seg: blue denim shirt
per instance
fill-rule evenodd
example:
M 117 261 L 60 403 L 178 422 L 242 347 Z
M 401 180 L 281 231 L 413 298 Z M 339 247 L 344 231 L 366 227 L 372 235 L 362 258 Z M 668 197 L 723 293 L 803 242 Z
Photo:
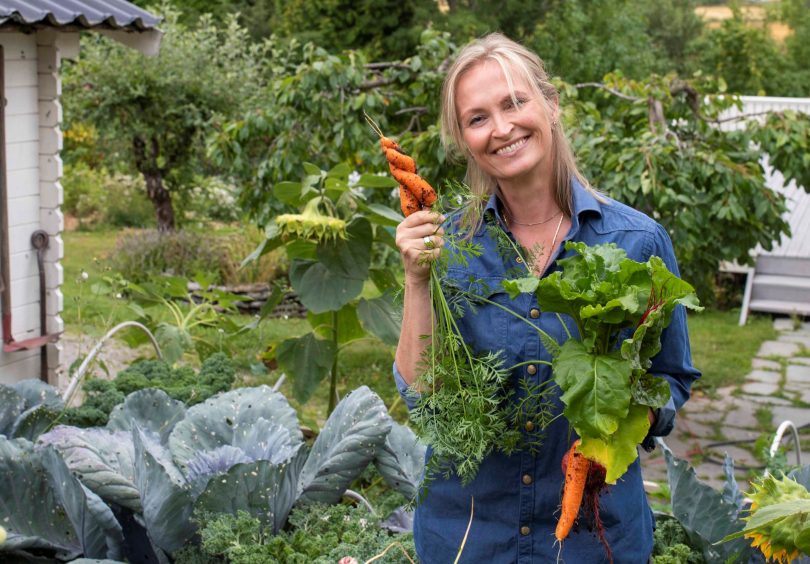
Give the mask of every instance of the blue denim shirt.
M 558 550 L 554 536 L 563 481 L 561 459 L 576 435 L 562 416 L 548 427 L 539 453 L 519 452 L 509 456 L 496 452 L 485 458 L 474 481 L 464 488 L 458 479 L 435 478 L 415 512 L 414 537 L 419 558 L 426 564 L 453 563 L 461 543 L 470 517 L 471 501 L 474 497 L 474 517 L 460 563 L 521 563 L 557 562 Z M 672 272 L 679 274 L 670 238 L 658 223 L 632 208 L 612 200 L 602 203 L 574 180 L 572 225 L 564 240 L 581 241 L 591 245 L 613 241 L 634 260 L 645 261 L 652 255 L 660 256 Z M 639 460 L 635 461 L 624 476 L 600 495 L 600 513 L 615 563 L 647 563 L 653 546 L 653 517 L 643 489 Z M 483 305 L 458 320 L 461 333 L 475 351 L 503 351 L 506 367 L 530 360 L 551 360 L 536 332 L 524 322 L 495 307 Z M 518 256 L 506 258 L 496 250 L 495 243 L 483 226 L 472 239 L 484 249 L 480 257 L 471 258 L 466 267 L 451 266 L 447 275 L 468 288 L 470 276 L 484 281 L 483 287 L 488 288 L 488 298 L 518 312 L 562 343 L 566 336 L 556 314 L 540 311 L 533 294 L 523 294 L 513 301 L 501 290 L 501 282 L 514 267 Z M 679 305 L 668 328 L 662 334 L 662 351 L 654 358 L 650 372 L 667 378 L 671 389 L 671 401 L 658 411 L 650 436 L 664 436 L 673 429 L 676 410 L 688 399 L 692 382 L 701 375 L 692 365 L 685 310 Z M 586 519 L 582 519 L 562 545 L 561 560 L 571 564 L 607 562 L 605 551 L 594 533 L 587 531 Z M 516 368 L 512 375 L 514 385 L 523 377 L 539 382 L 551 379 L 550 366 L 540 364 Z M 484 222 L 496 221 L 507 230 L 500 215 L 495 195 L 491 197 L 484 211 Z M 411 409 L 416 400 L 394 365 L 394 376 L 400 392 Z M 546 274 L 559 269 L 555 261 L 569 254 L 561 246 Z M 555 401 L 558 412 L 563 408 L 558 396 Z M 523 433 L 537 433 L 536 428 Z M 447 229 L 453 230 L 452 219 Z

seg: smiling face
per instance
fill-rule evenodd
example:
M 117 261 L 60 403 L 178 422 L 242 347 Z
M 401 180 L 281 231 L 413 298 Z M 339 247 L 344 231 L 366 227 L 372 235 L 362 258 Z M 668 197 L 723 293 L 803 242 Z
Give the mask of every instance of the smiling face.
M 546 106 L 531 87 L 517 72 L 512 73 L 514 85 L 514 97 L 500 65 L 494 60 L 486 60 L 475 65 L 462 75 L 457 82 L 455 99 L 458 119 L 463 139 L 472 157 L 483 171 L 497 181 L 502 188 L 517 183 L 535 184 L 539 182 L 548 183 L 552 176 L 552 130 Z

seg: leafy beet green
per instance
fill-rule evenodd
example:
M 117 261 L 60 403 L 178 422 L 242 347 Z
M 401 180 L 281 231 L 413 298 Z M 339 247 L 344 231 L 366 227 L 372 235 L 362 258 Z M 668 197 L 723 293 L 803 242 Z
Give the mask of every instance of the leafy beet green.
M 648 409 L 663 406 L 669 399 L 669 386 L 663 378 L 648 373 L 652 357 L 661 350 L 660 336 L 670 322 L 675 307 L 680 304 L 694 310 L 700 310 L 694 288 L 669 271 L 663 261 L 655 255 L 643 263 L 628 258 L 624 250 L 611 243 L 591 246 L 581 242 L 566 242 L 565 250 L 574 250 L 576 254 L 558 261 L 562 269 L 541 280 L 533 277 L 504 282 L 504 287 L 513 297 L 522 292 L 534 292 L 541 309 L 570 316 L 579 332 L 554 352 L 553 371 L 555 380 L 561 390 L 565 416 L 582 439 L 579 450 L 589 458 L 602 464 L 607 470 L 606 482 L 614 483 L 637 457 L 636 445 L 642 441 L 649 430 Z M 629 338 L 621 338 L 630 328 L 633 332 Z

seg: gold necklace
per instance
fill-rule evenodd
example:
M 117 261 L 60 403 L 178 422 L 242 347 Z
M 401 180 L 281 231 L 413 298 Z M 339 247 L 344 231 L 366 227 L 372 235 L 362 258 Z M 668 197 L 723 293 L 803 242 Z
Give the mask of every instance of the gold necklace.
M 512 224 L 523 226 L 533 226 L 542 225 L 550 221 L 558 216 L 564 213 L 561 211 L 555 213 L 551 216 L 546 219 L 540 221 L 534 222 L 522 223 L 515 220 L 509 209 L 505 208 L 507 212 L 507 221 Z
M 557 238 L 559 233 L 564 215 L 560 211 L 560 219 L 554 234 L 551 245 L 544 261 L 542 269 L 538 273 L 541 278 L 543 274 L 548 265 L 551 255 L 554 251 L 556 243 Z

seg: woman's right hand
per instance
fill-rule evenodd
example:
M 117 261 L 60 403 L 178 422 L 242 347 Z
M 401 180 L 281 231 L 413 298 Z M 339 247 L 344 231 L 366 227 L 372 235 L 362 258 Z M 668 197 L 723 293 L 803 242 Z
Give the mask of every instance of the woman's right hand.
M 396 232 L 396 244 L 399 249 L 403 262 L 406 282 L 423 282 L 428 280 L 430 271 L 430 263 L 439 256 L 443 242 L 444 230 L 440 227 L 445 218 L 439 214 L 428 210 L 422 210 L 414 213 L 405 218 L 398 226 Z

